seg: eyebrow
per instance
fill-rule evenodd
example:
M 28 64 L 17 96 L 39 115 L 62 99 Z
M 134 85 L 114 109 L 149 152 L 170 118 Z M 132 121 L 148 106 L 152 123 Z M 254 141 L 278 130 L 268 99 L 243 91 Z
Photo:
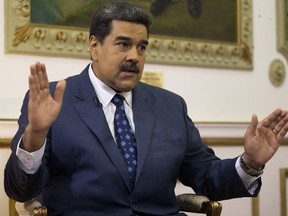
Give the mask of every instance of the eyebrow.
M 116 40 L 120 40 L 131 41 L 131 38 L 124 36 L 117 36 L 115 40 L 118 41 Z M 150 44 L 149 43 L 148 40 L 144 39 L 140 42 L 143 43 L 146 45 Z

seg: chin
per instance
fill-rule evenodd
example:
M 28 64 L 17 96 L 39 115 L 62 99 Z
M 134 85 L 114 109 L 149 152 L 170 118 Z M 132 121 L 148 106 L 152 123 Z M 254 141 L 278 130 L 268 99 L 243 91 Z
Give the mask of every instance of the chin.
M 136 84 L 132 84 L 134 85 L 128 85 L 122 86 L 119 88 L 118 89 L 122 92 L 129 92 L 130 91 L 134 88 Z
M 127 81 L 127 80 L 123 82 L 118 86 L 117 90 L 118 89 L 122 91 L 120 92 L 128 92 L 132 90 L 137 84 L 139 81 L 138 82 L 132 81 Z
M 130 88 L 122 88 L 121 87 L 120 92 L 127 92 L 132 91 L 134 87 Z

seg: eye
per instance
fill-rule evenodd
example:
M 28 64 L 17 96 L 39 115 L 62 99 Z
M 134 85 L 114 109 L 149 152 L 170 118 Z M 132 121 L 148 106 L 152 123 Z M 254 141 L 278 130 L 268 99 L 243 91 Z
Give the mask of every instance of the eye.
M 130 47 L 130 44 L 128 42 L 122 41 L 124 42 L 119 42 L 117 45 L 122 49 L 126 49 Z
M 147 50 L 147 45 L 145 44 L 141 44 L 143 45 L 138 46 L 138 50 L 139 54 L 142 54 L 140 55 L 145 54 L 146 48 Z

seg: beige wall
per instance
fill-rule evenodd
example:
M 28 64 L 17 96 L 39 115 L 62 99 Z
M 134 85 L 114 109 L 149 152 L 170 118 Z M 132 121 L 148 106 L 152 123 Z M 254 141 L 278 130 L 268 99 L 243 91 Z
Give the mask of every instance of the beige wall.
M 288 108 L 287 96 L 288 88 L 287 79 L 282 86 L 277 88 L 271 85 L 268 76 L 268 69 L 272 60 L 276 58 L 282 59 L 287 69 L 287 61 L 281 54 L 276 51 L 276 30 L 275 1 L 267 0 L 253 0 L 254 64 L 254 69 L 250 71 L 239 70 L 173 66 L 150 64 L 145 65 L 145 71 L 160 72 L 164 73 L 164 88 L 174 91 L 184 97 L 188 105 L 191 118 L 197 122 L 248 122 L 254 112 L 261 119 L 277 107 Z M 30 64 L 36 61 L 46 62 L 50 80 L 57 80 L 78 73 L 88 64 L 89 60 L 13 54 L 5 54 L 4 49 L 4 0 L 0 0 L 0 28 L 0 64 L 0 119 L 17 119 L 24 94 L 27 89 L 27 79 Z M 279 168 L 287 165 L 287 147 L 283 145 L 266 168 L 263 178 L 264 185 L 260 197 L 260 216 L 280 215 Z M 245 198 L 236 200 L 224 202 L 224 216 L 233 215 L 250 215 L 251 207 L 250 199 Z M 232 136 L 228 126 L 220 127 L 212 125 L 212 130 L 209 126 L 199 130 L 206 136 L 214 137 L 216 133 L 221 137 Z M 225 146 L 227 147 L 215 147 L 216 153 L 223 158 L 236 156 L 243 151 L 242 147 Z M 0 189 L 0 209 L 1 215 L 8 216 L 8 200 L 5 196 L 2 183 Z M 0 148 L 0 181 L 3 182 L 3 169 L 9 153 L 8 148 Z M 0 132 L 9 127 L 5 134 L 0 134 L 0 138 L 12 135 L 16 127 L 11 127 L 2 122 L 0 126 Z M 232 137 L 243 137 L 243 128 L 237 128 Z
M 144 71 L 160 72 L 164 72 L 164 88 L 174 91 L 182 96 L 186 99 L 189 109 L 190 114 L 194 121 L 212 121 L 245 122 L 249 121 L 252 113 L 257 113 L 260 118 L 266 116 L 269 112 L 277 107 L 287 107 L 288 103 L 286 93 L 288 89 L 287 79 L 281 88 L 273 87 L 268 78 L 268 69 L 272 60 L 278 58 L 284 61 L 286 68 L 287 63 L 284 57 L 276 51 L 276 36 L 275 1 L 267 0 L 253 0 L 254 60 L 254 69 L 251 71 L 224 69 L 218 69 L 191 67 L 185 67 L 151 64 L 147 64 Z M 1 75 L 0 84 L 0 102 L 7 105 L 0 107 L 0 118 L 7 118 L 5 117 L 17 118 L 20 106 L 24 93 L 27 89 L 27 78 L 29 71 L 29 65 L 37 61 L 41 61 L 46 63 L 50 80 L 57 80 L 78 73 L 88 64 L 89 60 L 38 56 L 28 55 L 4 54 L 4 0 L 0 0 L 0 9 L 1 13 L 0 26 L 2 30 L 0 33 L 0 71 Z

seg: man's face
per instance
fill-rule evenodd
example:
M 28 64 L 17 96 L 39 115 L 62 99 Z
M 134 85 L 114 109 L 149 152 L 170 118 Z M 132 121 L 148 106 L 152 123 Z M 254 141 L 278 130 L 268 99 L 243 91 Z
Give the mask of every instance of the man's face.
M 146 28 L 144 25 L 130 22 L 114 20 L 112 23 L 111 33 L 106 37 L 102 45 L 93 35 L 90 39 L 90 52 L 93 62 L 93 70 L 96 76 L 103 82 L 118 92 L 124 92 L 131 91 L 140 80 L 143 72 L 146 48 L 148 44 L 148 36 Z

